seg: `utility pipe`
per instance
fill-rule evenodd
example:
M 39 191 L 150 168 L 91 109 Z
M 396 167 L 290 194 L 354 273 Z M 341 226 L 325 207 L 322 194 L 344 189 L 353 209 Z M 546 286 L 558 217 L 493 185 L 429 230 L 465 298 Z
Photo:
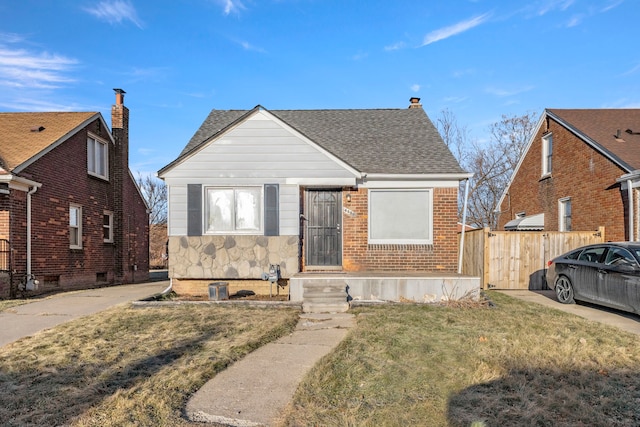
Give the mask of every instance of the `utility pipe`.
M 462 229 L 460 241 L 459 254 L 458 270 L 458 274 L 462 273 L 463 252 L 464 248 L 464 241 L 466 226 L 467 201 L 468 199 L 469 183 L 470 179 L 468 178 L 466 179 L 464 201 L 463 208 Z
M 32 258 L 31 249 L 31 232 L 32 228 L 31 223 L 31 196 L 36 192 L 38 188 L 37 186 L 33 186 L 27 193 L 26 210 L 27 210 L 26 215 L 27 230 L 26 253 L 26 263 L 27 261 L 26 270 L 27 278 L 31 278 L 31 256 Z
M 632 180 L 627 180 L 628 201 L 629 215 L 629 241 L 634 241 L 634 206 L 633 193 Z

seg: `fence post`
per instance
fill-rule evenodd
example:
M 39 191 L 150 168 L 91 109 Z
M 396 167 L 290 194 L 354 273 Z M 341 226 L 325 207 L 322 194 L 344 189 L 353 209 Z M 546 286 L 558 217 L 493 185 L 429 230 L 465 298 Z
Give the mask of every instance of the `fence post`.
M 489 240 L 490 228 L 486 226 L 483 230 L 483 256 L 482 279 L 482 283 L 483 289 L 487 290 L 488 289 L 490 257 L 490 251 Z

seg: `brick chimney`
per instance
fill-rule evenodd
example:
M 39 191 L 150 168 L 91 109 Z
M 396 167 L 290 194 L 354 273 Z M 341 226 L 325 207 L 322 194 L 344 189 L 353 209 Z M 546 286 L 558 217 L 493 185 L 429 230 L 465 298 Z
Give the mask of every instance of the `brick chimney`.
M 420 104 L 420 98 L 416 97 L 411 97 L 410 100 L 410 104 L 408 108 L 422 108 L 422 104 Z
M 129 271 L 129 249 L 127 219 L 124 203 L 125 197 L 125 180 L 129 170 L 128 163 L 129 129 L 129 110 L 124 104 L 125 90 L 115 88 L 116 102 L 112 107 L 112 133 L 115 143 L 113 159 L 110 169 L 110 180 L 113 188 L 114 214 L 114 238 L 116 270 L 115 275 L 116 282 L 121 283 L 128 281 Z

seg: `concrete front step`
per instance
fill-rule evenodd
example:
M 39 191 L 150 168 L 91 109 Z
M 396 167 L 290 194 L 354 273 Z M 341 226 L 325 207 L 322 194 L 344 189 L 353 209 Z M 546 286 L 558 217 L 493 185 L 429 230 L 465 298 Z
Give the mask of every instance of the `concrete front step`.
M 341 303 L 336 303 L 332 302 L 328 303 L 318 303 L 304 301 L 303 304 L 303 313 L 343 313 L 348 311 L 350 307 L 349 304 L 345 301 Z
M 303 286 L 303 311 L 307 313 L 336 313 L 345 312 L 349 309 L 349 305 L 347 301 L 346 284 L 340 280 L 320 280 L 305 282 Z

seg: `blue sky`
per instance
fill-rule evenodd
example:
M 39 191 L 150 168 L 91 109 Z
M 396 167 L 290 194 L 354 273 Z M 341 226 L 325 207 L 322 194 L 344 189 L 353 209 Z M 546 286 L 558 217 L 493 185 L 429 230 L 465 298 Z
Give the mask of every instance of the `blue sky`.
M 294 0 L 5 0 L 0 3 L 0 111 L 100 111 L 110 124 L 110 109 L 115 100 L 113 87 L 126 90 L 125 103 L 130 110 L 130 169 L 135 173 L 154 173 L 177 156 L 211 109 L 249 109 L 258 104 L 271 109 L 406 108 L 410 97 L 417 96 L 434 122 L 443 109 L 451 110 L 477 141 L 487 140 L 489 125 L 505 114 L 539 113 L 545 108 L 640 108 L 640 27 L 635 20 L 640 14 L 640 3 L 636 0 L 482 0 L 416 1 Z

